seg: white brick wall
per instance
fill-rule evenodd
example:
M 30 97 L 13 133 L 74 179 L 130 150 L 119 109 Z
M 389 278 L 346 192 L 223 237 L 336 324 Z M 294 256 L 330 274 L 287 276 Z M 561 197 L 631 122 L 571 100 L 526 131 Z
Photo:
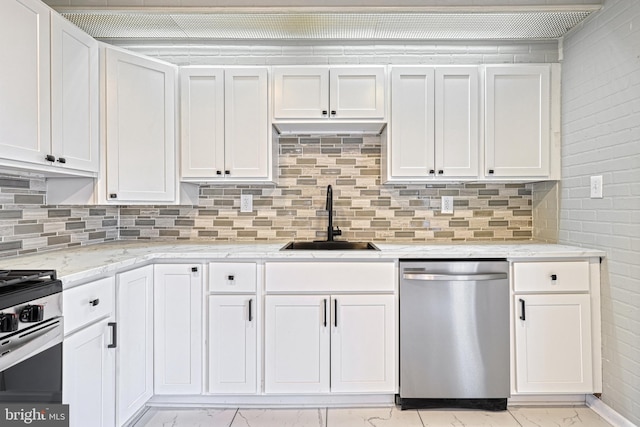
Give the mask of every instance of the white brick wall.
M 564 41 L 562 108 L 563 120 L 562 180 L 560 207 L 560 242 L 598 248 L 608 251 L 606 261 L 603 265 L 602 301 L 604 386 L 602 400 L 636 425 L 640 425 L 640 301 L 640 0 L 606 0 L 603 9 L 572 32 Z M 604 179 L 604 199 L 589 199 L 589 177 L 593 175 L 602 175 Z
M 218 45 L 202 42 L 191 42 L 187 44 L 149 42 L 130 42 L 120 41 L 117 45 L 133 51 L 162 59 L 177 65 L 287 65 L 358 64 L 464 64 L 558 62 L 558 45 L 556 41 L 524 42 L 462 42 L 383 44 L 331 44 L 287 43 L 282 45 L 268 44 L 228 44 Z

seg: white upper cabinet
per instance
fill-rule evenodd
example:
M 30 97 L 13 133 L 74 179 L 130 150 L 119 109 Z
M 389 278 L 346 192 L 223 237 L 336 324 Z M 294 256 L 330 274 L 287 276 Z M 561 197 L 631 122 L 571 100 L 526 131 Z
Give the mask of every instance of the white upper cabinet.
M 215 182 L 244 181 L 268 181 L 272 179 L 272 175 L 268 105 L 268 76 L 266 67 L 227 68 L 197 67 L 185 67 L 180 70 L 181 89 L 182 157 L 181 180 L 203 180 Z
M 180 72 L 181 90 L 181 141 L 182 161 L 181 178 L 216 177 L 216 171 L 221 175 L 224 168 L 224 73 L 223 69 L 198 68 L 182 68 Z
M 120 203 L 125 202 L 172 202 L 176 200 L 175 163 L 175 84 L 177 68 L 171 64 L 111 48 L 106 48 L 106 192 L 107 201 Z
M 485 176 L 496 177 L 548 178 L 550 174 L 551 102 L 551 67 L 548 63 L 539 65 L 519 65 L 487 66 L 485 79 Z
M 0 64 L 3 74 L 0 84 L 0 164 L 7 166 L 63 175 L 96 176 L 99 164 L 98 93 L 98 46 L 95 40 L 40 2 L 29 0 L 8 0 L 0 3 L 0 37 L 7 42 L 0 47 Z
M 478 173 L 479 121 L 479 83 L 477 67 L 444 67 L 435 69 L 435 169 L 439 177 L 476 177 Z
M 51 89 L 52 129 L 51 154 L 56 158 L 56 162 L 68 168 L 78 169 L 90 172 L 97 172 L 99 167 L 99 110 L 99 100 L 98 45 L 97 41 L 56 13 L 51 13 Z
M 230 177 L 264 179 L 268 178 L 270 156 L 269 158 L 268 139 L 269 132 L 268 123 L 268 76 L 266 68 L 241 69 L 225 69 L 225 174 Z
M 301 120 L 334 119 L 338 121 L 353 120 L 374 120 L 379 122 L 385 120 L 385 66 L 355 66 L 349 67 L 305 66 L 300 67 L 273 67 L 273 90 L 274 120 Z
M 43 3 L 37 0 L 2 0 L 0 4 L 0 38 L 3 42 L 0 46 L 0 67 L 2 74 L 0 81 L 0 158 L 42 165 L 47 163 L 45 159 L 50 147 L 50 87 L 50 9 Z
M 479 94 L 478 67 L 472 66 L 448 67 L 408 67 L 398 66 L 391 70 L 391 99 L 390 168 L 389 179 L 421 179 L 438 177 L 443 179 L 477 177 L 478 172 L 479 120 Z
M 284 118 L 296 119 L 328 117 L 329 107 L 329 73 L 327 67 L 275 67 L 273 71 L 274 101 L 274 117 L 279 119 Z
M 334 118 L 355 119 L 385 119 L 385 110 L 384 106 L 385 70 L 384 66 L 369 66 L 354 68 L 331 68 L 330 73 L 330 91 L 329 102 L 330 108 L 329 115 Z

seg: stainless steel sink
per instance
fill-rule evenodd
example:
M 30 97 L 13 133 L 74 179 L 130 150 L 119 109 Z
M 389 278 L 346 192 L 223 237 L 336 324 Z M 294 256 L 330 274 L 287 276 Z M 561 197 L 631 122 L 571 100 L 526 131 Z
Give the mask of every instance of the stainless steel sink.
M 379 250 L 375 245 L 370 242 L 360 242 L 338 241 L 301 241 L 299 242 L 290 242 L 284 246 L 281 250 Z

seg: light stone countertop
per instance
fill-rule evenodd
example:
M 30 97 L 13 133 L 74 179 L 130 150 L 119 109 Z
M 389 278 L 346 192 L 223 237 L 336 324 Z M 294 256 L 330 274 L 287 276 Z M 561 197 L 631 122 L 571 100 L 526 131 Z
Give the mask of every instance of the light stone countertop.
M 550 259 L 557 258 L 598 257 L 606 256 L 604 251 L 571 246 L 535 243 L 438 244 L 406 244 L 374 243 L 381 251 L 279 251 L 286 243 L 250 243 L 218 244 L 209 242 L 189 241 L 136 241 L 119 241 L 15 257 L 0 260 L 0 269 L 55 269 L 65 288 L 71 287 L 75 284 L 147 264 L 154 260 L 198 261 L 215 260 L 261 260 L 291 259 L 302 260 L 385 260 L 429 258 L 437 259 L 448 258 L 507 258 L 513 260 L 540 258 Z

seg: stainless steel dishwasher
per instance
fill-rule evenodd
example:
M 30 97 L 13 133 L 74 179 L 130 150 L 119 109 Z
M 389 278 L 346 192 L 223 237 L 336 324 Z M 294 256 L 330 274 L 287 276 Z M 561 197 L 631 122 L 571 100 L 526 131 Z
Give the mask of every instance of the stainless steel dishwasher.
M 508 263 L 504 260 L 427 261 L 413 260 L 401 260 L 400 265 L 400 391 L 398 402 L 403 409 L 448 407 L 505 410 L 510 393 L 509 308 Z

